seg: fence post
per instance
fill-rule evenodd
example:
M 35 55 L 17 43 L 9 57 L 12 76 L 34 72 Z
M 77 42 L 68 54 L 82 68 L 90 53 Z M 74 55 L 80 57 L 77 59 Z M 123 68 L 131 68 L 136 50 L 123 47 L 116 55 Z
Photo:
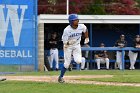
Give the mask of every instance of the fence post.
M 125 56 L 124 58 L 125 54 L 125 52 L 126 51 L 122 50 L 122 70 L 126 69 L 125 68 L 124 64 L 125 66 L 125 59 L 124 61 Z

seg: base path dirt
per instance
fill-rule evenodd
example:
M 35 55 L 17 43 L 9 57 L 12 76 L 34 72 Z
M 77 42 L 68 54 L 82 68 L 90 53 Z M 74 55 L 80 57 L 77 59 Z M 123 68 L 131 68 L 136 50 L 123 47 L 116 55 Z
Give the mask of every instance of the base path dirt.
M 121 86 L 135 86 L 140 87 L 140 83 L 126 83 L 112 82 L 106 82 L 92 81 L 79 80 L 77 79 L 86 78 L 110 78 L 114 76 L 112 75 L 88 75 L 84 76 L 78 75 L 76 76 L 65 76 L 64 78 L 66 82 L 65 83 L 80 84 L 89 84 L 102 85 L 106 85 Z M 1 76 L 1 78 L 7 78 L 7 80 L 11 80 L 22 81 L 28 81 L 43 82 L 51 82 L 55 83 L 59 82 L 56 80 L 58 80 L 58 76 Z

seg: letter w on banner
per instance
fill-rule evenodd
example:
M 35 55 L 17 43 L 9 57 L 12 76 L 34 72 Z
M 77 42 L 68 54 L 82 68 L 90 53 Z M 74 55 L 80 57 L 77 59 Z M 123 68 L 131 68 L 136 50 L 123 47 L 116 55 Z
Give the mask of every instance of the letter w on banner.
M 37 60 L 37 38 L 37 0 L 0 0 L 0 64 L 27 64 L 35 64 L 35 63 Z

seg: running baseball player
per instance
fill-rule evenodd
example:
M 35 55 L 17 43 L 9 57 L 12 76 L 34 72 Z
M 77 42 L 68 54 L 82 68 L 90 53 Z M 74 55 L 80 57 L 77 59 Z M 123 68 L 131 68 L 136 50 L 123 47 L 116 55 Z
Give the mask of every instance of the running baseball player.
M 79 64 L 82 62 L 81 46 L 80 45 L 81 38 L 82 32 L 84 33 L 85 37 L 85 44 L 89 42 L 89 40 L 87 28 L 84 24 L 79 24 L 79 22 L 78 15 L 76 14 L 70 14 L 68 19 L 69 21 L 70 26 L 69 24 L 64 30 L 62 37 L 63 44 L 64 56 L 64 65 L 61 70 L 60 77 L 59 75 L 58 81 L 59 83 L 63 83 L 65 82 L 63 78 L 64 75 L 66 71 L 70 64 L 71 60 L 71 55 L 73 55 L 74 61 Z
M 125 37 L 122 33 L 122 35 L 120 35 L 120 39 L 116 41 L 115 46 L 121 48 L 128 46 L 127 45 L 127 40 L 126 42 Z M 122 51 L 117 51 L 116 56 L 116 61 L 120 70 L 122 69 Z M 125 56 L 125 53 L 124 54 Z
M 128 55 L 130 60 L 130 68 L 128 69 L 133 70 L 136 68 L 134 66 L 138 55 L 138 51 L 129 51 Z M 140 48 L 140 36 L 139 35 L 135 35 L 137 36 L 135 37 L 133 47 L 138 48 Z

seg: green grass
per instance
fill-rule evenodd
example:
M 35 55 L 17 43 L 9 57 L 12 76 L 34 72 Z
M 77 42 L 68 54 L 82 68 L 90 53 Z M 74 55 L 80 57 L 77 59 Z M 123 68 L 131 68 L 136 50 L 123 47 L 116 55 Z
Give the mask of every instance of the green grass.
M 110 82 L 121 82 L 125 83 L 123 82 L 128 83 L 140 83 L 140 71 L 138 70 L 127 70 L 123 71 L 117 70 L 113 70 L 105 71 L 107 70 L 103 70 L 99 71 L 89 72 L 91 71 L 87 72 L 89 71 L 86 72 L 86 71 L 82 74 L 85 75 L 87 74 L 92 75 L 113 75 L 113 77 L 111 78 L 99 78 L 85 79 L 79 79 L 82 80 L 95 81 Z M 73 73 L 75 74 L 74 71 Z
M 62 84 L 56 83 L 36 82 L 32 82 L 14 81 L 3 81 L 5 82 L 0 82 L 0 93 L 140 93 L 140 87 L 128 86 L 110 86 L 102 85 L 84 84 L 70 84 L 66 83 Z M 109 82 L 107 81 L 114 82 L 135 82 L 140 83 L 140 70 L 132 70 L 134 71 L 126 70 L 122 71 L 118 70 L 100 70 L 96 70 L 78 71 L 74 70 L 70 72 L 68 71 L 67 70 L 66 75 L 114 75 L 114 77 L 112 78 L 106 78 L 98 79 L 100 78 L 90 79 L 85 79 L 88 80 L 100 81 Z M 16 74 L 12 74 L 10 75 L 19 76 L 50 76 L 57 75 L 57 77 L 60 73 L 60 71 L 56 72 L 57 71 L 52 71 L 50 72 L 17 72 Z M 8 73 L 7 75 L 9 75 Z
M 111 78 L 97 78 L 86 79 L 84 78 L 78 80 L 81 80 L 94 81 L 108 82 L 116 82 L 129 83 L 140 83 L 140 75 L 116 75 Z
M 122 71 L 118 70 L 108 70 L 110 71 L 102 70 L 99 71 L 97 70 L 93 71 L 85 71 L 77 72 L 77 75 L 80 75 L 78 74 L 83 75 L 113 75 L 113 77 L 111 78 L 98 78 L 86 79 L 84 78 L 79 80 L 97 81 L 108 82 L 121 82 L 125 83 L 123 82 L 128 83 L 140 83 L 140 70 L 126 70 Z M 75 72 L 71 72 L 67 73 L 67 75 L 71 75 L 74 74 L 75 76 L 76 72 L 75 70 Z
M 80 71 L 74 70 L 72 71 L 68 72 L 70 71 L 65 72 L 67 73 L 65 74 L 70 76 L 71 75 L 113 75 L 113 77 L 111 78 L 98 78 L 86 79 L 84 78 L 80 80 L 96 81 L 109 82 L 121 82 L 136 83 L 140 83 L 140 70 L 126 70 L 122 71 L 118 70 L 99 70 L 101 71 L 97 70 L 92 70 Z M 17 72 L 16 74 L 12 74 L 10 75 L 19 76 L 52 76 L 54 75 L 59 76 L 60 72 L 61 71 L 56 72 L 58 71 L 52 71 L 50 72 Z
M 67 70 L 66 75 L 140 75 L 140 70 L 123 70 L 125 71 L 117 70 L 88 70 L 82 71 L 74 70 L 72 71 L 68 71 Z M 25 75 L 29 76 L 27 75 L 39 76 L 44 75 L 48 76 L 59 75 L 60 73 L 60 71 L 52 71 L 48 72 L 15 72 L 17 73 L 12 75 L 20 75 L 27 76 Z
M 0 82 L 0 93 L 140 93 L 140 91 L 139 87 L 135 87 L 121 86 L 111 86 L 95 85 L 87 85 L 81 84 L 83 85 L 79 84 L 66 84 L 68 83 L 64 84 L 55 83 L 35 82 L 25 82 L 19 81 L 21 82 L 15 81 L 6 81 L 4 82 Z

